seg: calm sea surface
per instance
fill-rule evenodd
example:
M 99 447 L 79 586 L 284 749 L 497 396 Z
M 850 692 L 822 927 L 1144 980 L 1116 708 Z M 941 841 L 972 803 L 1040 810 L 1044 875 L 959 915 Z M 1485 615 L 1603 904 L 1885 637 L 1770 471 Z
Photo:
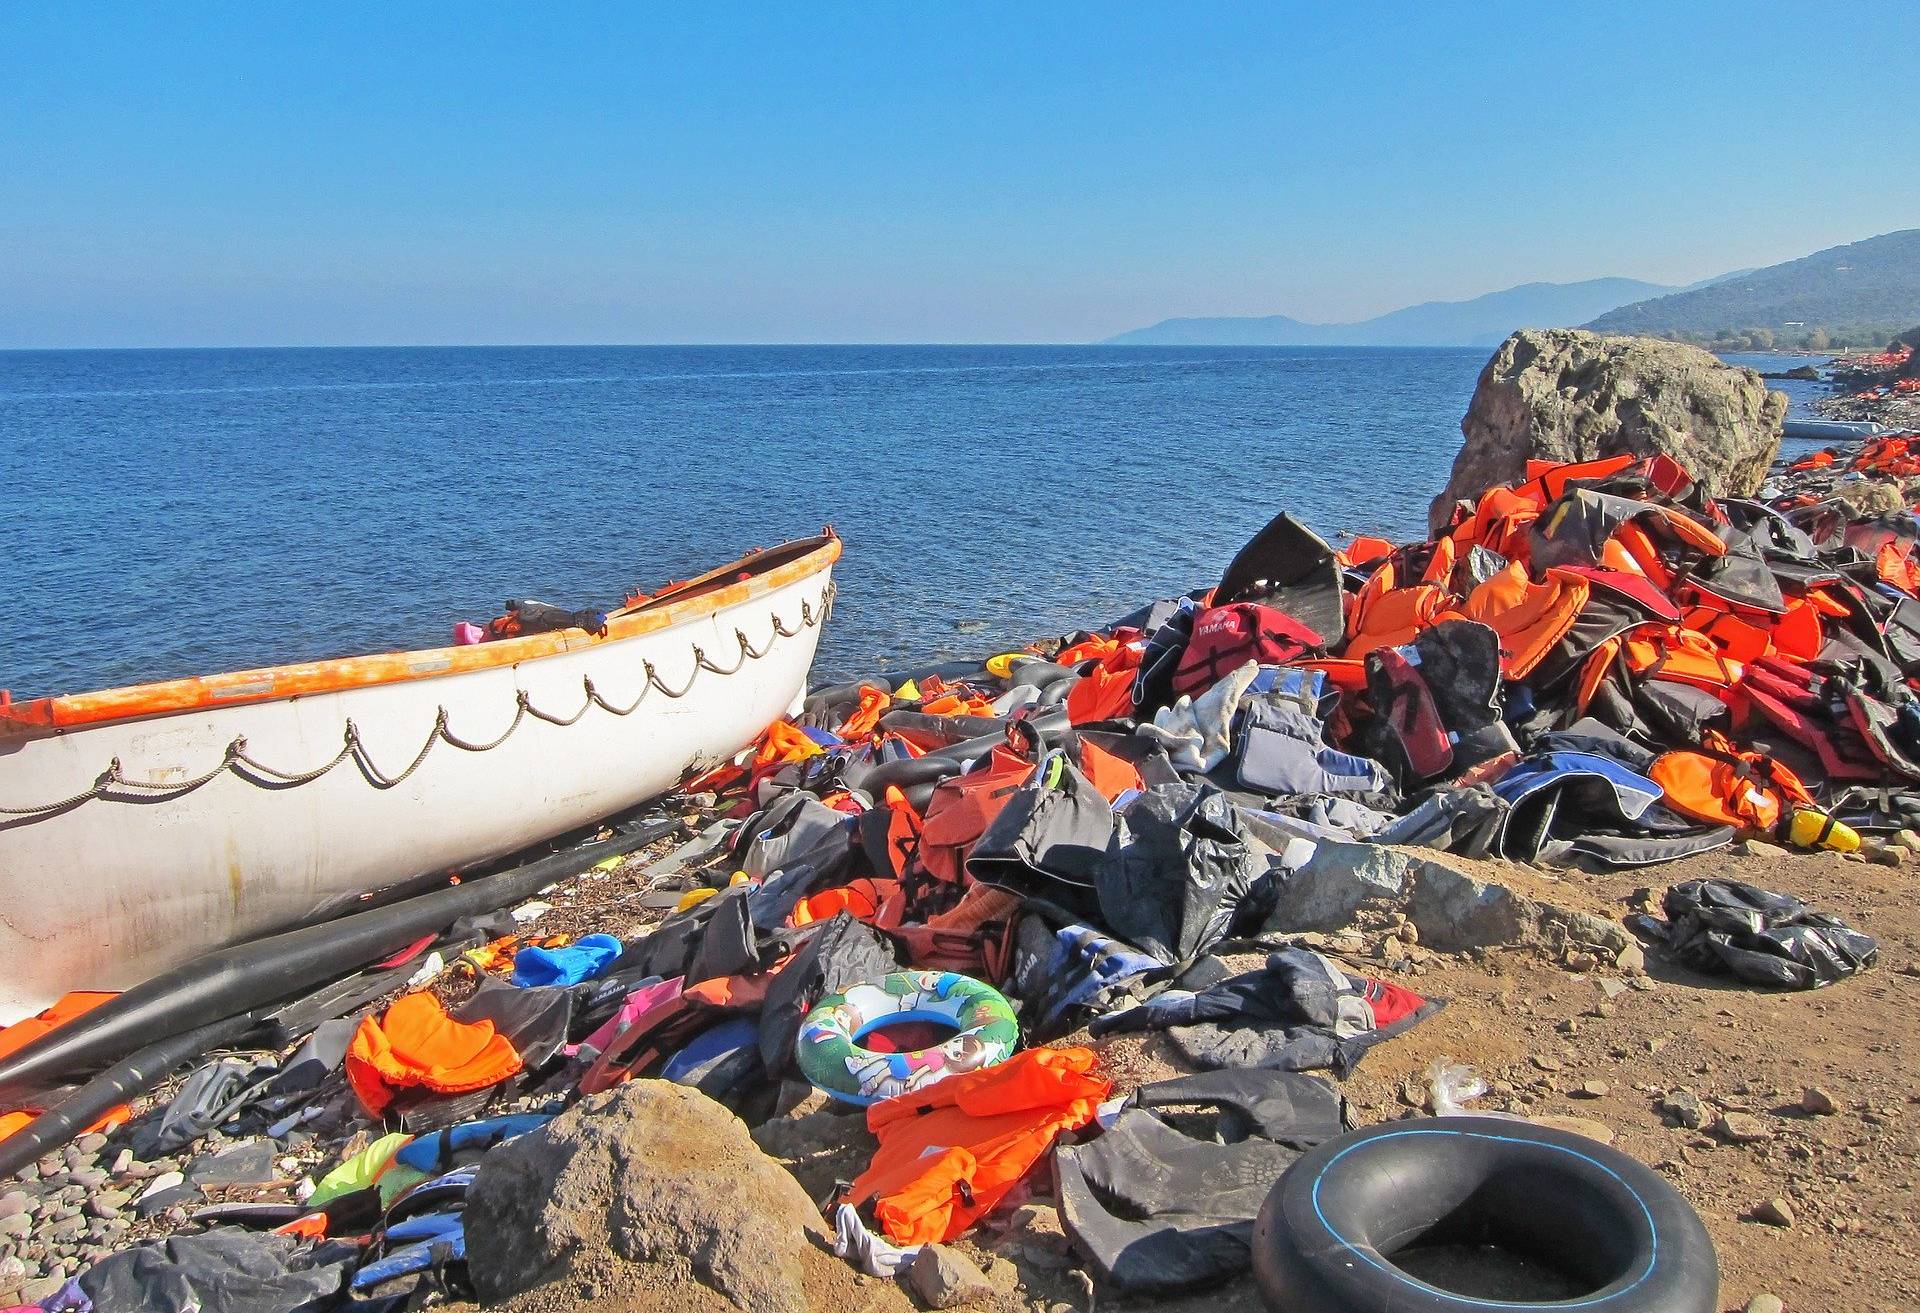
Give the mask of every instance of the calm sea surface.
M 1486 350 L 1026 347 L 717 347 L 0 352 L 0 551 L 10 582 L 0 681 L 19 697 L 363 651 L 444 644 L 455 619 L 487 620 L 510 595 L 584 607 L 834 523 L 846 541 L 839 603 L 815 673 L 824 677 L 931 659 L 1101 622 L 1156 596 L 1211 581 L 1238 545 L 1277 511 L 1289 508 L 1329 537 L 1357 530 L 1416 537 L 1460 441 L 1458 427 Z

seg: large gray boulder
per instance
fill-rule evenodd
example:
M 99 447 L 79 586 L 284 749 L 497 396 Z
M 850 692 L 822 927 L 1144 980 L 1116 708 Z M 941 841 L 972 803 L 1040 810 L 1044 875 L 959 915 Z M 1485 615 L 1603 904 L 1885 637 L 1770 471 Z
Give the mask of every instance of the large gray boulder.
M 1412 860 L 1396 850 L 1378 845 L 1327 840 L 1318 843 L 1312 856 L 1299 869 L 1282 875 L 1274 910 L 1265 923 L 1266 931 L 1278 933 L 1337 931 L 1352 926 L 1362 905 L 1395 906 L 1405 897 Z
M 821 1250 L 821 1217 L 798 1182 L 756 1146 L 743 1122 L 696 1090 L 645 1079 L 587 1098 L 539 1130 L 503 1145 L 485 1156 L 472 1185 L 465 1214 L 470 1273 L 482 1302 L 488 1306 L 524 1295 L 513 1307 L 549 1307 L 555 1294 L 610 1308 L 745 1310 L 749 1313 L 777 1313 L 814 1308 L 827 1283 L 846 1280 L 852 1273 Z
M 1447 486 L 1430 507 L 1430 526 L 1435 533 L 1445 526 L 1457 500 L 1471 500 L 1490 487 L 1522 480 L 1527 460 L 1582 461 L 1620 454 L 1668 454 L 1688 469 L 1712 495 L 1749 496 L 1758 489 L 1778 449 L 1787 402 L 1786 394 L 1769 391 L 1756 372 L 1726 365 L 1700 348 L 1647 338 L 1610 336 L 1574 329 L 1524 330 L 1509 337 L 1483 369 L 1462 426 L 1465 442 L 1455 460 Z

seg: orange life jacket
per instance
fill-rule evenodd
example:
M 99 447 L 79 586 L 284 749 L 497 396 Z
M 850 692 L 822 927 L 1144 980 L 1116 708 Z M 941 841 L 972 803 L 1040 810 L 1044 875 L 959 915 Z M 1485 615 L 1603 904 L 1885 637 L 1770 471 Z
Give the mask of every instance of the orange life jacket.
M 943 781 L 934 790 L 925 810 L 918 853 L 920 865 L 937 879 L 957 884 L 962 880 L 966 857 L 989 825 L 1033 771 L 1035 766 L 1010 748 L 996 746 L 986 766 Z
M 1762 753 L 1740 750 L 1717 731 L 1708 730 L 1700 747 L 1680 749 L 1661 754 L 1651 769 L 1651 777 L 1663 787 L 1665 804 L 1692 818 L 1714 824 L 1732 825 L 1746 831 L 1773 833 L 1792 807 L 1815 807 L 1814 801 L 1802 782 L 1789 768 Z
M 1586 579 L 1569 571 L 1549 570 L 1546 578 L 1537 584 L 1529 580 L 1524 568 L 1516 561 L 1475 588 L 1460 611 L 1466 618 L 1491 626 L 1501 638 L 1502 673 L 1509 679 L 1523 679 L 1565 638 L 1587 605 L 1591 589 Z
M 887 899 L 901 890 L 898 880 L 878 880 L 862 876 L 842 886 L 824 890 L 798 900 L 788 918 L 788 924 L 797 927 L 829 919 L 843 910 L 858 920 L 871 922 Z
M 1069 692 L 1065 703 L 1069 722 L 1076 726 L 1130 715 L 1133 709 L 1132 690 L 1144 650 L 1136 645 L 1115 645 L 1091 672 L 1082 675 Z
M 1394 549 L 1393 544 L 1384 539 L 1366 535 L 1356 535 L 1346 547 L 1335 552 L 1336 559 L 1342 566 L 1353 567 L 1370 563 L 1390 554 Z
M 892 695 L 886 690 L 870 684 L 860 688 L 858 705 L 836 731 L 837 736 L 843 740 L 848 741 L 865 738 L 874 732 L 881 717 L 892 703 Z
M 489 1087 L 518 1073 L 523 1068 L 520 1056 L 489 1020 L 470 1024 L 452 1019 L 434 994 L 424 991 L 403 996 L 390 1006 L 382 1018 L 365 1017 L 352 1037 L 345 1059 L 346 1078 L 369 1115 L 378 1117 L 403 1090 L 418 1087 L 452 1095 Z
M 111 992 L 69 992 L 38 1014 L 0 1029 L 0 1057 L 10 1055 L 34 1041 L 57 1030 L 118 995 Z M 43 1110 L 38 1104 L 0 1113 L 0 1140 L 7 1138 L 33 1122 Z M 86 1128 L 86 1133 L 101 1131 L 125 1123 L 131 1116 L 131 1107 L 123 1104 L 110 1109 Z
M 1377 648 L 1398 646 L 1409 642 L 1439 620 L 1453 599 L 1444 589 L 1432 584 L 1420 584 L 1385 591 L 1370 599 L 1363 612 L 1356 617 L 1353 634 L 1343 655 L 1348 659 L 1359 659 Z
M 954 1075 L 923 1090 L 875 1103 L 867 1111 L 868 1127 L 880 1142 L 871 1163 L 851 1187 L 849 1200 L 857 1207 L 873 1200 L 873 1215 L 881 1230 L 897 1245 L 950 1241 L 992 1210 L 1050 1149 L 1059 1134 L 1088 1125 L 1112 1086 L 1094 1073 L 1097 1058 L 1089 1049 L 1028 1049 L 997 1065 Z
M 1633 675 L 1687 684 L 1722 696 L 1739 683 L 1744 671 L 1744 663 L 1730 659 L 1705 635 L 1679 625 L 1666 626 L 1644 626 L 1628 637 L 1624 647 L 1626 667 Z

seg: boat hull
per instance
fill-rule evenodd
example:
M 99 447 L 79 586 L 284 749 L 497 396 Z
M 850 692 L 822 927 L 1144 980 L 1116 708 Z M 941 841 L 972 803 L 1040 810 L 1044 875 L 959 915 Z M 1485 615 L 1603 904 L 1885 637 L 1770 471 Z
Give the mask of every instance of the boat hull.
M 0 819 L 0 1021 L 34 1013 L 70 989 L 123 989 L 209 949 L 350 910 L 373 892 L 505 855 L 663 793 L 686 775 L 732 757 L 801 698 L 831 598 L 831 564 L 839 543 L 830 551 L 700 601 L 673 607 L 672 623 L 641 627 L 616 619 L 609 638 L 543 636 L 538 655 L 511 662 L 425 673 L 443 654 L 411 653 L 413 676 L 231 705 L 214 705 L 0 739 L 0 806 L 67 798 L 93 788 L 112 761 L 127 784 L 55 813 Z M 234 745 L 271 773 L 218 766 Z M 302 775 L 340 757 L 330 769 L 299 783 L 277 777 Z

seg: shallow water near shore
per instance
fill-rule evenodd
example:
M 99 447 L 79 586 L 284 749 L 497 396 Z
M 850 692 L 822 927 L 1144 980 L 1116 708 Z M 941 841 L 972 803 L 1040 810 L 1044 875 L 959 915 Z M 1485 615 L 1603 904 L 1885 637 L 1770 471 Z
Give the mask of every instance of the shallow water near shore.
M 0 473 L 11 493 L 0 541 L 11 574 L 9 634 L 0 647 L 0 684 L 21 697 L 363 651 L 444 644 L 455 619 L 487 620 L 510 595 L 581 607 L 717 565 L 746 549 L 836 526 L 847 542 L 838 607 L 815 670 L 818 679 L 977 651 L 1109 619 L 1148 599 L 1210 581 L 1239 545 L 1277 511 L 1289 508 L 1331 539 L 1352 531 L 1414 537 L 1460 443 L 1458 425 L 1488 351 L 1484 349 L 1004 347 L 645 347 L 0 352 Z

